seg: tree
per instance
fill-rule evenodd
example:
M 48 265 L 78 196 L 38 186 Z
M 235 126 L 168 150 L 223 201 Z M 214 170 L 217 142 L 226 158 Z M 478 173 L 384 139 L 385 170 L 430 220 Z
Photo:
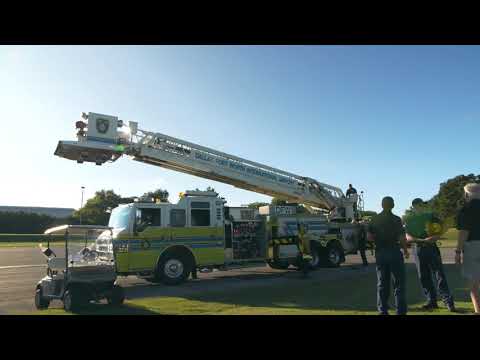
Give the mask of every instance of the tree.
M 464 204 L 464 186 L 468 183 L 480 183 L 480 175 L 468 174 L 470 175 L 459 175 L 450 179 L 440 184 L 439 192 L 429 200 L 425 206 L 429 210 L 435 212 L 446 224 L 449 228 L 454 225 L 456 215 L 461 206 Z M 412 213 L 412 207 L 406 210 L 404 217 Z
M 363 211 L 361 212 L 362 216 L 374 216 L 378 214 L 374 211 L 364 210 L 366 211 Z
M 47 215 L 42 215 L 34 213 L 18 212 L 0 212 L 0 233 L 33 234 L 38 234 L 42 233 L 54 223 L 55 219 Z
M 283 199 L 275 197 L 273 197 L 271 201 L 271 205 L 278 206 L 283 206 L 287 205 L 287 201 Z
M 148 192 L 143 194 L 142 198 L 152 198 L 161 202 L 168 202 L 169 193 L 167 190 L 161 189 L 160 188 L 152 192 Z
M 257 209 L 262 206 L 266 206 L 270 204 L 263 202 L 254 202 L 252 203 L 251 203 L 247 205 L 248 207 L 253 209 Z
M 480 175 L 468 174 L 470 175 L 460 175 L 450 179 L 445 182 L 440 184 L 440 189 L 437 195 L 436 195 L 428 202 L 431 202 L 433 208 L 439 216 L 445 220 L 452 220 L 460 208 L 464 203 L 464 186 L 468 183 L 480 183 Z
M 116 207 L 121 203 L 122 199 L 120 195 L 115 194 L 113 190 L 101 190 L 96 192 L 94 198 L 88 199 L 84 207 L 74 212 L 74 213 L 70 220 L 76 224 L 80 223 L 80 216 L 83 225 L 107 225 L 111 210 Z

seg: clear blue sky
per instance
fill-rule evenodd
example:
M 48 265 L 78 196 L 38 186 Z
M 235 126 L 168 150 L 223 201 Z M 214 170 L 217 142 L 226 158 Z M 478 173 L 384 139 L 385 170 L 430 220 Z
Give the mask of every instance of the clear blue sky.
M 474 46 L 127 46 L 0 46 L 0 107 L 3 155 L 0 194 L 0 205 L 80 207 L 80 186 L 85 185 L 87 198 L 100 188 L 111 189 L 125 196 L 136 195 L 160 187 L 170 191 L 170 201 L 177 201 L 177 193 L 188 189 L 212 186 L 234 206 L 271 198 L 225 185 L 125 159 L 100 167 L 90 164 L 80 164 L 53 156 L 58 139 L 75 140 L 74 123 L 83 111 L 118 115 L 121 119 L 138 121 L 141 128 L 161 132 L 344 188 L 350 183 L 366 193 L 366 208 L 378 211 L 381 198 L 388 194 L 396 199 L 396 212 L 401 215 L 414 197 L 429 198 L 437 192 L 440 182 L 459 174 L 479 173 L 478 146 L 480 131 L 480 47 Z

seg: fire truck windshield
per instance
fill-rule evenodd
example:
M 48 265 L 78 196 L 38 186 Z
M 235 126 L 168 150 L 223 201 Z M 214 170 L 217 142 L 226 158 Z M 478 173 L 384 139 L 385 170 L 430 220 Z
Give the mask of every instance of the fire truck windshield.
M 132 208 L 131 208 L 127 206 L 123 207 L 118 207 L 113 210 L 111 214 L 108 226 L 114 228 L 114 229 L 123 228 L 128 228 Z

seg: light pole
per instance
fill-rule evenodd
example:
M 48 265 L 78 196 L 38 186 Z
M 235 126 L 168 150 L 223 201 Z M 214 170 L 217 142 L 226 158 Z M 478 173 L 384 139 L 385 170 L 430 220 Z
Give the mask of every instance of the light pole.
M 82 223 L 82 215 L 81 210 L 83 206 L 83 202 L 84 194 L 85 187 L 83 186 L 81 186 L 81 199 L 80 216 L 80 226 Z

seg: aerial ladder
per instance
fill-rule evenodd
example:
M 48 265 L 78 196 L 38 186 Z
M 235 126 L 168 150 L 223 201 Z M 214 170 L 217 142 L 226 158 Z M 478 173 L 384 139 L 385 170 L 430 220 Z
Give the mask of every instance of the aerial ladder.
M 238 188 L 284 199 L 290 202 L 303 204 L 311 211 L 323 210 L 328 212 L 331 221 L 351 221 L 358 218 L 358 205 L 360 198 L 356 195 L 347 198 L 340 188 L 320 182 L 312 178 L 298 175 L 177 138 L 160 133 L 138 129 L 138 123 L 132 121 L 126 122 L 115 116 L 93 113 L 82 113 L 82 120 L 76 122 L 77 134 L 77 141 L 59 141 L 54 154 L 80 163 L 89 162 L 101 165 L 107 162 L 113 162 L 122 156 L 130 157 L 137 161 L 232 185 Z

